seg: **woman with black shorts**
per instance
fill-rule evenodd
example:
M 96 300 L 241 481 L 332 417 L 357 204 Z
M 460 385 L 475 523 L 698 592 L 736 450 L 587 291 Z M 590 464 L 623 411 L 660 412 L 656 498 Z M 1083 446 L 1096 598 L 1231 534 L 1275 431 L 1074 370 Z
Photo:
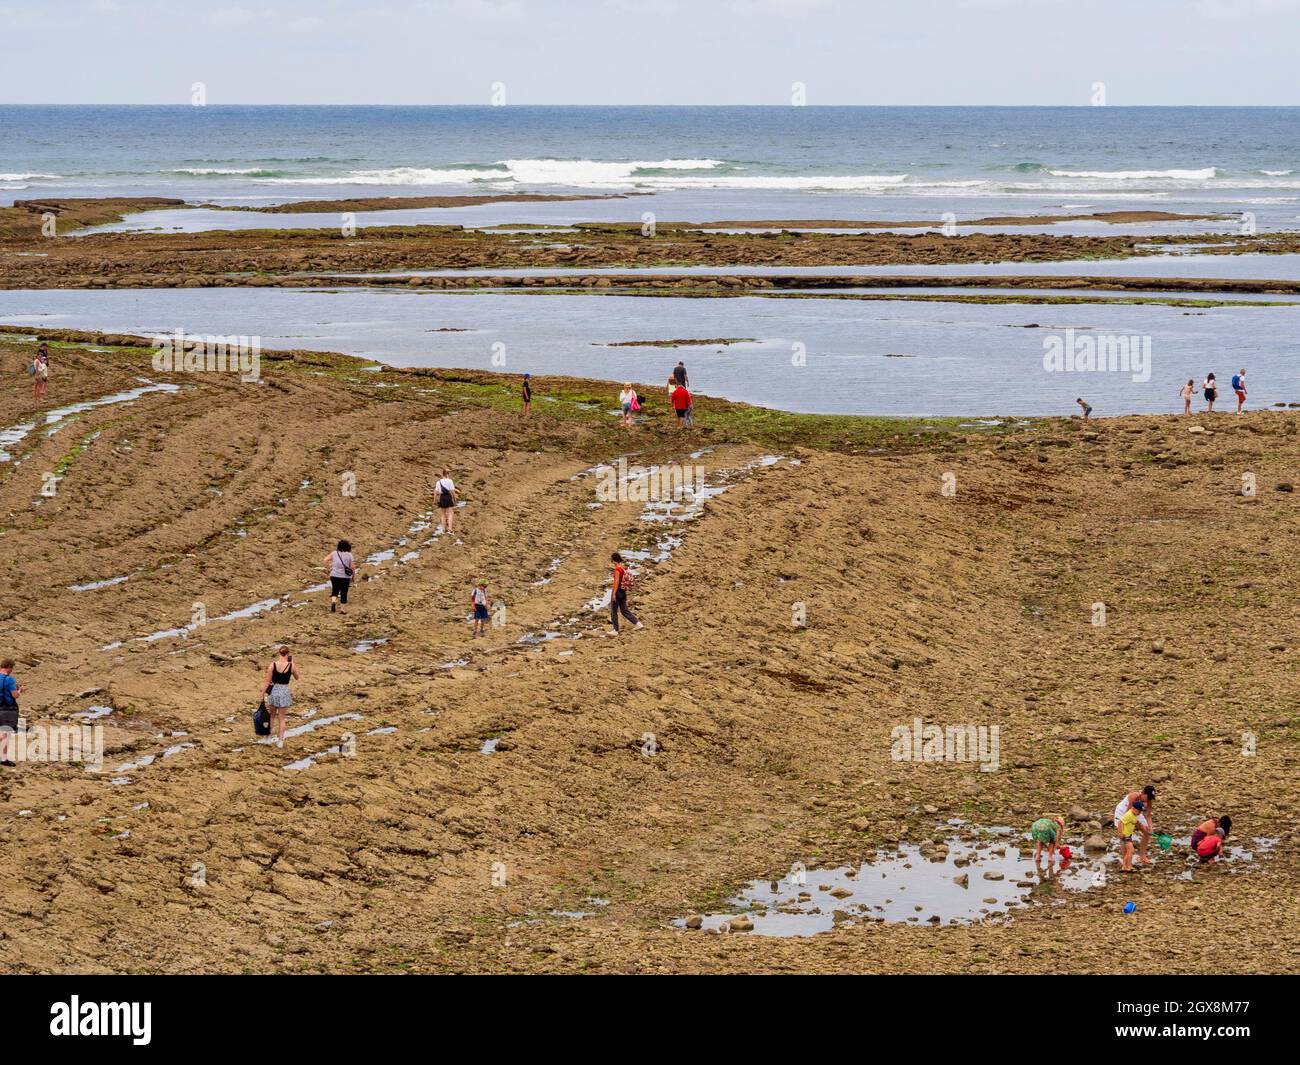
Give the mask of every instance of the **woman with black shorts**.
M 337 547 L 326 559 L 331 588 L 331 613 L 341 608 L 345 614 L 348 600 L 348 593 L 355 569 L 350 542 L 345 539 L 339 541 Z

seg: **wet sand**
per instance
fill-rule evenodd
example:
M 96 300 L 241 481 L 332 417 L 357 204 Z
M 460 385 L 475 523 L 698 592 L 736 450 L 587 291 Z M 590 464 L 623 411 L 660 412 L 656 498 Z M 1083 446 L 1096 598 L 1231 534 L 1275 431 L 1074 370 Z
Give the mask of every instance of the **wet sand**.
M 410 270 L 564 268 L 580 273 L 585 268 L 673 266 L 805 266 L 1016 263 L 1133 258 L 1162 254 L 1162 247 L 1195 246 L 1203 254 L 1284 253 L 1300 251 L 1300 234 L 1294 233 L 1067 236 L 1040 233 L 830 232 L 726 232 L 669 226 L 646 235 L 628 224 L 582 224 L 574 235 L 532 231 L 473 230 L 454 225 L 374 227 L 353 234 L 337 229 L 211 231 L 203 233 L 104 232 L 70 236 L 78 219 L 122 217 L 124 201 L 80 201 L 77 210 L 65 209 L 56 239 L 42 237 L 37 207 L 9 208 L 0 220 L 0 288 L 299 286 L 312 283 L 303 276 Z

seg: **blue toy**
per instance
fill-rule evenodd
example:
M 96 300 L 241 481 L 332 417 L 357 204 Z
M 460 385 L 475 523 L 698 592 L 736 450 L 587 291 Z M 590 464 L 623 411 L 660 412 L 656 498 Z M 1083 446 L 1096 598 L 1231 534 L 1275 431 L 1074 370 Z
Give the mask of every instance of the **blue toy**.
M 1122 909 L 1125 914 L 1131 914 L 1135 912 L 1136 906 L 1134 902 L 1128 900 Z

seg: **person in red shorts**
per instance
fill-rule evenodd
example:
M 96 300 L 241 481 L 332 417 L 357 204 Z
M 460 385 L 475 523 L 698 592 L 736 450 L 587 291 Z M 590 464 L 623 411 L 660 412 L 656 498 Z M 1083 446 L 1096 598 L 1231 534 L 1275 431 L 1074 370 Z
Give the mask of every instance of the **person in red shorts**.
M 1203 862 L 1212 862 L 1221 853 L 1222 847 L 1231 829 L 1232 821 L 1231 816 L 1225 815 L 1221 817 L 1211 817 L 1197 826 L 1191 837 L 1190 848 Z

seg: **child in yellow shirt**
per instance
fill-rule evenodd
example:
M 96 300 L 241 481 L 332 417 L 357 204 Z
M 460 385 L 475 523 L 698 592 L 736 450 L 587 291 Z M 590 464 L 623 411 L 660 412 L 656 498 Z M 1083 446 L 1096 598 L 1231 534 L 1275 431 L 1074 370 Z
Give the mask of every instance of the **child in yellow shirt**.
M 1121 871 L 1131 872 L 1135 839 L 1140 828 L 1145 829 L 1147 824 L 1144 814 L 1146 803 L 1136 799 L 1118 821 L 1118 828 L 1121 839 L 1122 849 Z

